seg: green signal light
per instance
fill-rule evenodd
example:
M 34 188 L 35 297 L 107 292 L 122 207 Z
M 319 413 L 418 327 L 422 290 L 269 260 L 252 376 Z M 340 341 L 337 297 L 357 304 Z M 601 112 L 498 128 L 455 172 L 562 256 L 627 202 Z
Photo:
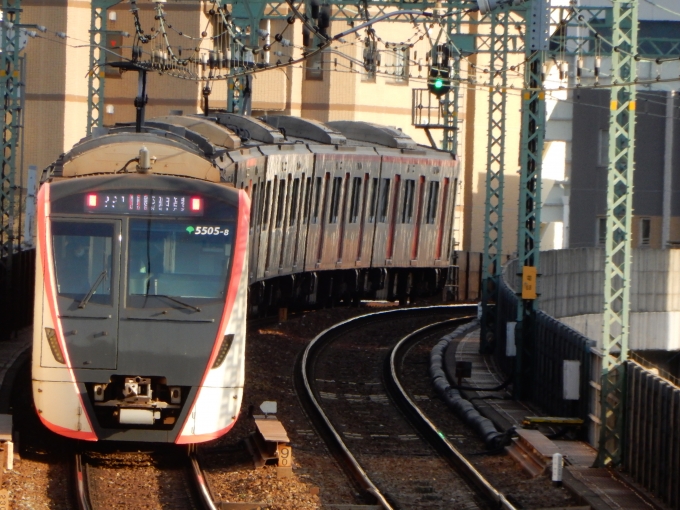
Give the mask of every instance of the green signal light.
M 188 226 L 187 228 L 186 226 L 186 231 L 190 234 L 192 234 L 195 230 L 196 229 L 192 226 Z
M 443 84 L 443 80 L 440 78 L 439 78 L 435 80 L 434 85 L 435 88 L 438 89 L 442 88 Z

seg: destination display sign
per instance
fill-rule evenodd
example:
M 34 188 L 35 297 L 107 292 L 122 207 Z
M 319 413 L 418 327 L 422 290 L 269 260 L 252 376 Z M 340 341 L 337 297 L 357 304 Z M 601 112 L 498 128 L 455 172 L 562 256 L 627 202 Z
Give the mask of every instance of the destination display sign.
M 158 215 L 201 217 L 204 212 L 204 201 L 202 197 L 174 194 L 138 193 L 115 193 L 103 192 L 99 193 L 86 193 L 84 206 L 85 212 L 96 213 Z

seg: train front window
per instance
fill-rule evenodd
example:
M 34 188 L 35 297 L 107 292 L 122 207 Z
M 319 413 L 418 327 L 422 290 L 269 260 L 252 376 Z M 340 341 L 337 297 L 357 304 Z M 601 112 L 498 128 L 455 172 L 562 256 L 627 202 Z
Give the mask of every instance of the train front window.
M 151 296 L 167 296 L 187 298 L 224 299 L 226 288 L 226 282 L 231 260 L 235 230 L 234 222 L 213 220 L 192 222 L 154 219 L 131 219 L 129 223 L 128 272 L 128 306 L 139 307 L 154 306 L 149 303 L 147 298 Z
M 51 225 L 52 231 L 53 251 L 56 274 L 57 291 L 59 295 L 77 300 L 81 300 L 91 293 L 88 303 L 111 304 L 112 258 L 112 242 L 114 231 L 114 225 L 110 223 L 82 223 L 59 221 L 53 221 Z

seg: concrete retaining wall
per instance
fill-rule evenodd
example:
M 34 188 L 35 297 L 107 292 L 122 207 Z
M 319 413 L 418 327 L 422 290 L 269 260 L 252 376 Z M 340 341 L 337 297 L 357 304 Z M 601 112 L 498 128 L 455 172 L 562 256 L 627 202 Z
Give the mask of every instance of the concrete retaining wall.
M 540 309 L 600 344 L 602 335 L 602 315 L 604 307 L 604 248 L 580 248 L 541 252 L 538 288 Z M 633 264 L 631 270 L 631 323 L 630 348 L 637 350 L 659 349 L 664 350 L 680 350 L 680 258 L 680 250 L 674 249 L 667 250 L 637 249 L 633 251 Z M 505 279 L 512 288 L 518 289 L 521 281 L 517 275 L 517 260 L 506 265 Z

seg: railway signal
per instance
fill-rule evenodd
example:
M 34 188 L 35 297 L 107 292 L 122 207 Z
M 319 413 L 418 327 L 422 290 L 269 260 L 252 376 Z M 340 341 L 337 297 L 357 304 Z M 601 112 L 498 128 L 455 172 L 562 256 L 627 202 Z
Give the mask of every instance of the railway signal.
M 438 97 L 447 94 L 451 89 L 451 84 L 449 68 L 431 67 L 429 72 L 428 81 L 428 91 Z
M 427 84 L 429 92 L 438 97 L 440 97 L 448 93 L 452 88 L 451 77 L 451 50 L 448 45 L 438 45 L 433 47 L 431 55 L 431 64 L 428 73 L 428 80 Z

